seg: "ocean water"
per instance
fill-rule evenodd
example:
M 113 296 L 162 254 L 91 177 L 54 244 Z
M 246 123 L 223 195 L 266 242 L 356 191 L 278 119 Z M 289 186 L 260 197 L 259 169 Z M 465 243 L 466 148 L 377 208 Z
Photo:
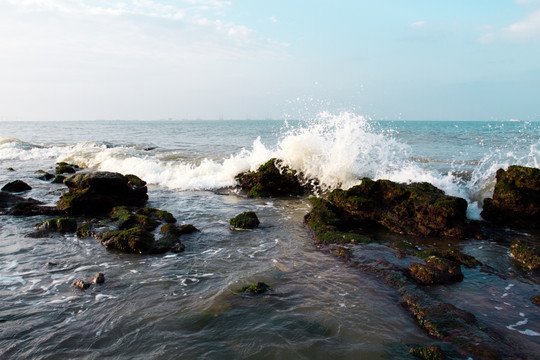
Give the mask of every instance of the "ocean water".
M 411 359 L 407 348 L 412 344 L 427 344 L 433 341 L 418 327 L 393 290 L 373 276 L 346 266 L 335 258 L 316 249 L 301 219 L 311 209 L 307 197 L 293 198 L 248 199 L 235 189 L 235 174 L 254 169 L 274 156 L 311 179 L 318 179 L 317 196 L 337 187 L 347 188 L 359 183 L 363 177 L 408 182 L 429 181 L 449 194 L 465 198 L 469 204 L 468 217 L 479 220 L 483 198 L 492 196 L 495 172 L 512 164 L 540 167 L 540 122 L 451 122 L 373 121 L 353 113 L 324 113 L 305 121 L 140 121 L 0 122 L 0 185 L 19 178 L 34 188 L 25 195 L 53 205 L 67 187 L 38 180 L 35 170 L 54 171 L 55 162 L 66 161 L 92 169 L 135 174 L 149 183 L 149 205 L 170 211 L 181 223 L 193 223 L 201 232 L 181 238 L 187 249 L 183 253 L 148 256 L 127 255 L 108 251 L 94 239 L 81 239 L 69 234 L 36 239 L 28 237 L 33 225 L 46 218 L 0 216 L 0 358 L 19 359 L 85 358 L 90 359 L 178 358 L 201 359 L 350 359 Z M 540 354 L 540 314 L 528 299 L 539 292 L 537 277 L 519 273 L 499 239 L 471 240 L 462 241 L 456 246 L 498 270 L 488 274 L 477 269 L 464 269 L 465 281 L 457 285 L 435 287 L 430 290 L 435 296 L 446 296 L 532 354 Z M 248 209 L 257 212 L 262 226 L 252 231 L 231 231 L 227 220 Z M 236 288 L 261 280 L 273 288 L 269 295 L 254 298 L 236 293 Z M 106 282 L 83 292 L 69 285 L 77 278 L 89 279 L 96 272 L 105 272 Z M 531 236 L 509 232 L 498 237 Z

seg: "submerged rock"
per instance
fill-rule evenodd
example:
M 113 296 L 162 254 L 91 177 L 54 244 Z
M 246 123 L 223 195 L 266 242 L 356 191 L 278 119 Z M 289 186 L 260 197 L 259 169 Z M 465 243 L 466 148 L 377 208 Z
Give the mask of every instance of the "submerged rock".
M 1 190 L 7 192 L 17 193 L 31 190 L 32 189 L 28 184 L 23 181 L 19 180 L 15 180 L 3 186 Z
M 45 181 L 48 181 L 54 178 L 56 176 L 54 175 L 49 173 L 43 170 L 39 170 L 35 172 L 38 174 L 39 174 L 38 179 Z
M 64 162 L 58 162 L 55 170 L 57 175 L 58 174 L 72 174 L 76 173 L 79 169 L 78 165 L 71 164 Z
M 493 198 L 488 198 L 484 199 L 484 204 L 481 216 L 496 225 L 506 225 L 524 228 L 540 228 L 540 169 L 513 165 L 509 167 L 508 170 L 499 169 L 496 174 L 496 184 L 494 189 Z
M 412 355 L 420 359 L 425 360 L 445 360 L 446 358 L 444 354 L 441 349 L 437 346 L 429 346 L 425 347 L 415 347 L 410 349 L 409 352 Z
M 531 242 L 517 240 L 512 242 L 510 246 L 510 252 L 512 256 L 524 269 L 531 271 L 535 270 L 540 268 L 540 250 L 539 245 Z
M 57 184 L 63 184 L 63 183 L 66 178 L 64 175 L 58 175 L 54 176 L 54 177 L 52 181 L 52 183 Z
M 253 284 L 245 286 L 239 289 L 238 292 L 247 294 L 252 295 L 260 295 L 265 293 L 271 289 L 268 285 L 263 282 L 258 282 Z
M 84 281 L 80 279 L 76 279 L 72 284 L 72 286 L 76 287 L 82 290 L 85 290 L 89 288 L 91 284 Z
M 92 172 L 92 173 L 72 175 L 64 180 L 64 184 L 68 186 L 69 191 L 63 194 L 57 205 L 59 209 L 71 214 L 104 214 L 110 211 L 114 206 L 125 205 L 138 205 L 143 203 L 148 199 L 147 192 L 146 183 L 134 175 L 128 177 L 118 173 L 110 172 Z
M 260 224 L 260 222 L 255 212 L 251 211 L 250 211 L 239 214 L 235 217 L 231 218 L 229 222 L 233 227 L 241 229 L 252 229 L 256 227 Z
M 135 227 L 125 230 L 113 230 L 105 232 L 100 238 L 100 242 L 109 249 L 117 250 L 129 253 L 147 254 L 161 252 L 163 252 L 156 248 L 156 242 L 153 234 L 141 227 Z
M 77 223 L 75 219 L 70 217 L 62 217 L 55 219 L 50 219 L 42 222 L 36 225 L 37 231 L 48 232 L 57 232 L 61 233 L 76 232 L 77 230 Z
M 260 166 L 257 171 L 238 174 L 236 178 L 242 188 L 247 191 L 248 197 L 266 197 L 289 196 L 295 196 L 302 195 L 306 192 L 306 188 L 302 185 L 298 179 L 296 171 L 282 164 L 282 161 L 274 158 Z
M 92 280 L 92 283 L 99 284 L 104 283 L 105 281 L 105 277 L 103 273 L 98 273 L 96 274 L 95 274 Z
M 425 264 L 415 263 L 411 264 L 408 269 L 408 274 L 417 282 L 424 285 L 443 284 L 453 282 L 458 282 L 463 280 L 463 275 L 459 264 L 453 261 L 436 256 L 430 256 L 425 259 Z

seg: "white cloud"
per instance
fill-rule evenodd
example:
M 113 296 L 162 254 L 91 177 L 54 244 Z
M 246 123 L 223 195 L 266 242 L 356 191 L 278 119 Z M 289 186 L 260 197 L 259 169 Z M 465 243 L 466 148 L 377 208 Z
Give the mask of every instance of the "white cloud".
M 525 18 L 517 22 L 512 24 L 503 30 L 504 35 L 511 39 L 522 40 L 526 40 L 537 37 L 540 37 L 540 9 L 539 9 L 526 16 Z
M 423 28 L 427 23 L 428 22 L 421 20 L 423 21 L 417 21 L 411 24 L 410 27 L 414 29 Z
M 278 19 L 274 16 L 270 16 L 272 17 L 267 18 L 267 20 L 273 23 L 277 23 L 278 21 Z

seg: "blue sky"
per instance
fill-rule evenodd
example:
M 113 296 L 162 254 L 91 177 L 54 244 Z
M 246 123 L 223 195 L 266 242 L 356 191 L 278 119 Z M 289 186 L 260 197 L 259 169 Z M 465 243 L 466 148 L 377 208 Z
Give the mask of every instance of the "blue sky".
M 323 110 L 333 112 L 350 111 L 376 119 L 433 120 L 540 120 L 540 0 L 457 0 L 453 1 L 403 0 L 310 1 L 214 0 L 136 0 L 128 1 L 92 0 L 0 0 L 0 120 L 184 119 L 245 119 L 310 117 Z

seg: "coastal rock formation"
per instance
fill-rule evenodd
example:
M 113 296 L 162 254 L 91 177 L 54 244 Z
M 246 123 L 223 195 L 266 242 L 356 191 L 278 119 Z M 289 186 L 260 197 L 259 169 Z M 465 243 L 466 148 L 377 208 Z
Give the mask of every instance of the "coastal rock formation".
M 60 162 L 59 164 L 58 162 L 55 170 L 56 174 L 72 174 L 76 173 L 79 169 L 78 165 L 71 164 L 64 162 Z
M 146 183 L 134 175 L 125 176 L 121 174 L 112 172 L 92 172 L 92 173 L 72 175 L 64 180 L 64 184 L 68 186 L 69 191 L 63 194 L 57 205 L 59 209 L 70 214 L 104 214 L 110 211 L 114 206 L 123 205 L 139 205 L 143 203 L 148 199 Z
M 230 223 L 233 227 L 241 229 L 252 229 L 256 227 L 260 224 L 260 222 L 255 212 L 251 211 L 249 211 L 240 214 L 230 219 Z
M 494 189 L 493 198 L 488 198 L 484 199 L 484 204 L 481 216 L 488 221 L 496 225 L 506 225 L 523 228 L 540 228 L 540 169 L 513 165 L 507 169 L 509 170 L 499 169 L 496 174 L 496 184 Z
M 306 192 L 306 188 L 302 185 L 298 179 L 296 171 L 291 169 L 283 164 L 281 160 L 273 158 L 259 167 L 257 171 L 239 174 L 235 177 L 242 189 L 246 190 L 248 197 L 267 197 L 290 196 L 297 196 L 302 195 Z
M 362 183 L 347 190 L 337 189 L 328 194 L 328 199 L 314 199 L 313 204 L 313 209 L 305 218 L 305 222 L 314 230 L 318 239 L 324 242 L 336 242 L 331 238 L 341 238 L 355 242 L 359 240 L 353 231 L 360 229 L 382 227 L 395 233 L 418 236 L 446 236 L 458 238 L 464 237 L 468 230 L 466 215 L 467 203 L 464 199 L 446 195 L 439 189 L 428 183 L 417 183 L 408 185 L 396 183 L 388 180 L 382 180 L 374 181 L 365 177 Z
M 520 240 L 516 240 L 511 243 L 510 248 L 510 252 L 512 256 L 521 266 L 523 268 L 527 270 L 532 271 L 540 268 L 540 245 L 538 242 L 534 243 L 529 241 Z
M 243 287 L 238 290 L 239 293 L 244 293 L 250 295 L 260 295 L 265 293 L 271 289 L 268 285 L 263 282 L 258 282 Z
M 420 284 L 425 285 L 442 284 L 454 282 L 458 282 L 463 280 L 463 275 L 459 264 L 451 260 L 436 256 L 430 256 L 425 259 L 425 264 L 415 263 L 408 266 L 408 275 Z
M 7 192 L 17 193 L 31 190 L 32 189 L 28 184 L 23 181 L 19 180 L 15 180 L 3 186 L 1 190 Z

